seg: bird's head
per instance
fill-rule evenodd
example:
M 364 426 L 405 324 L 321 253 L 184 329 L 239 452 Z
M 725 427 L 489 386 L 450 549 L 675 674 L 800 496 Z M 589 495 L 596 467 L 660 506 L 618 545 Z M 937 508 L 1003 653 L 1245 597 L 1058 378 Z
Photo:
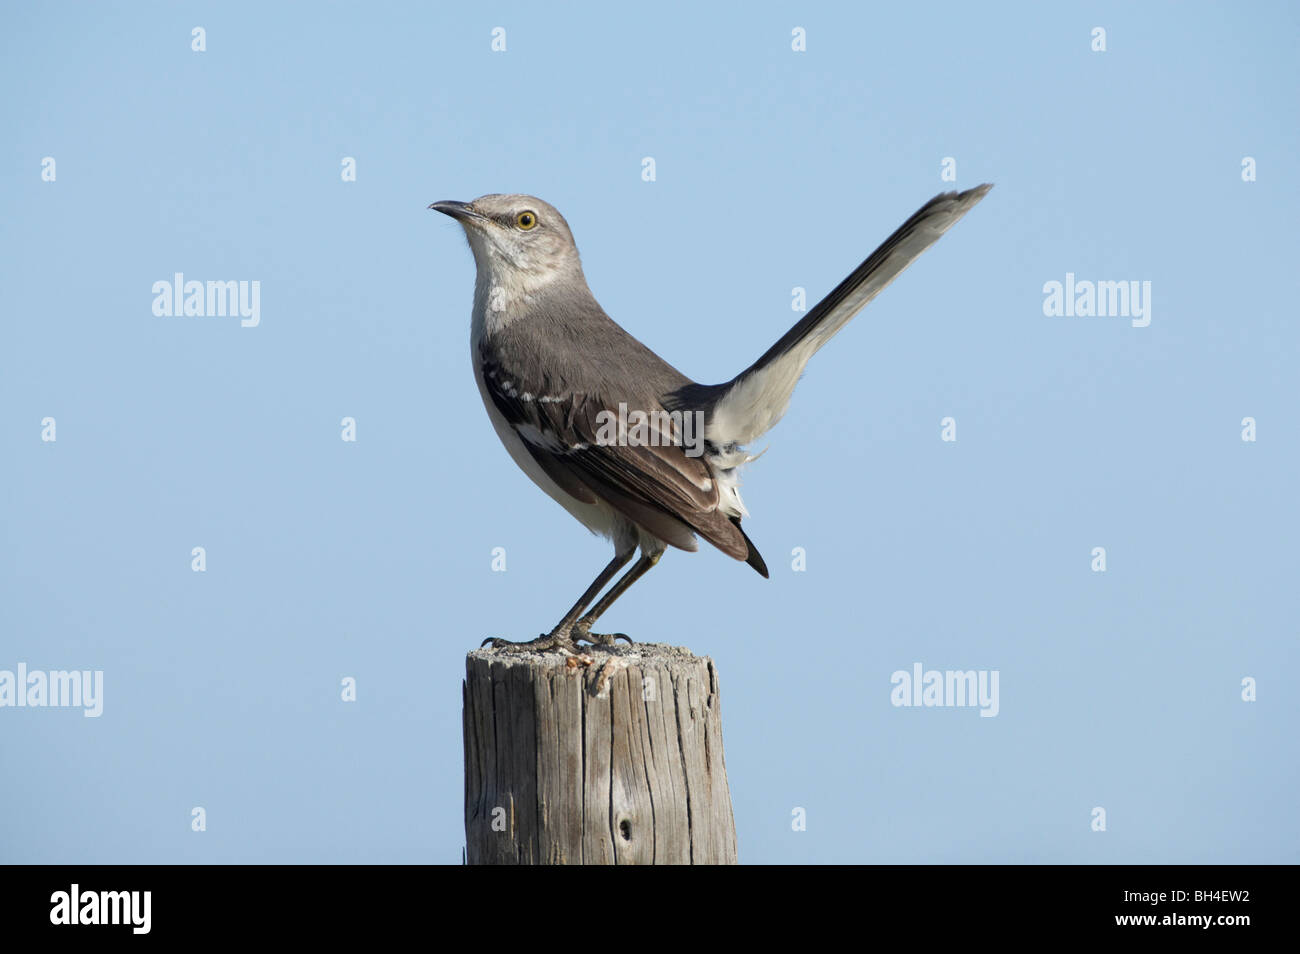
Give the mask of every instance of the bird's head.
M 581 265 L 574 239 L 565 219 L 553 206 L 533 196 L 517 194 L 488 194 L 469 202 L 443 201 L 433 203 L 428 207 L 457 219 L 465 231 L 479 270 L 496 280 L 533 287 L 546 284 L 555 278 L 574 274 L 581 275 Z

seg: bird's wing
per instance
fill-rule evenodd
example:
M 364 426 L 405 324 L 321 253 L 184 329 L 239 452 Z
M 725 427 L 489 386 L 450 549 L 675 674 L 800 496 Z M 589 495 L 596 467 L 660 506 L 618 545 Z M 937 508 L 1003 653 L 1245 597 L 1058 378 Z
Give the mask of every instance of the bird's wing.
M 587 503 L 599 498 L 639 526 L 669 544 L 685 550 L 696 550 L 695 532 L 729 555 L 745 561 L 750 549 L 742 532 L 719 507 L 719 491 L 712 469 L 702 456 L 687 456 L 680 429 L 671 426 L 671 418 L 647 429 L 643 440 L 630 440 L 627 433 L 619 439 L 619 403 L 595 394 L 520 379 L 509 372 L 486 349 L 481 355 L 485 391 L 544 471 L 569 494 Z M 623 420 L 630 419 L 633 411 L 656 412 L 663 408 L 626 408 Z

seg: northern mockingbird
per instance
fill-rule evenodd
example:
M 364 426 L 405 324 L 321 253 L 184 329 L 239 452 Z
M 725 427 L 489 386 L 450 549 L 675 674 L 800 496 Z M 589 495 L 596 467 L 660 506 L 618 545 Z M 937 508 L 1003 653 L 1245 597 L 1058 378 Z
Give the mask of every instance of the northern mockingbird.
M 740 525 L 747 513 L 739 493 L 738 467 L 754 459 L 744 447 L 778 423 L 807 361 L 863 307 L 989 191 L 988 183 L 967 191 L 940 194 L 925 204 L 758 360 L 727 383 L 706 386 L 692 382 L 608 317 L 589 290 L 570 228 L 556 208 L 533 196 L 492 194 L 468 202 L 440 201 L 429 206 L 460 221 L 473 253 L 477 270 L 472 311 L 471 348 L 477 386 L 500 440 L 528 476 L 590 530 L 611 539 L 616 554 L 552 631 L 524 644 L 489 638 L 494 647 L 578 652 L 577 639 L 604 646 L 623 636 L 592 633 L 591 625 L 672 546 L 693 552 L 697 535 L 767 577 L 768 567 Z M 597 601 L 601 592 L 640 547 L 641 558 Z

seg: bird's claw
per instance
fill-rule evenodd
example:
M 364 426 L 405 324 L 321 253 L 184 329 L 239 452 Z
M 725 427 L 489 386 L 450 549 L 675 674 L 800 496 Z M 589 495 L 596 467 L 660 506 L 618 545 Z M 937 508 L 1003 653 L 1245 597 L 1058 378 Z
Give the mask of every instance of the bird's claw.
M 517 642 L 499 638 L 486 638 L 479 648 L 489 647 L 518 653 L 531 652 L 564 651 L 575 655 L 581 652 L 577 641 L 582 640 L 598 647 L 613 647 L 620 638 L 629 645 L 635 645 L 630 637 L 623 633 L 608 634 L 596 633 L 576 629 L 568 633 L 557 633 L 543 634 L 531 641 Z
M 574 640 L 566 634 L 551 633 L 541 635 L 532 641 L 517 642 L 499 638 L 489 638 L 484 640 L 480 648 L 489 647 L 517 653 L 558 651 L 564 651 L 573 654 L 579 653 L 580 649 Z
M 585 632 L 587 633 L 578 634 L 577 638 L 585 640 L 596 646 L 605 647 L 611 647 L 615 645 L 619 639 L 623 640 L 630 646 L 634 644 L 630 637 L 623 633 L 606 634 Z

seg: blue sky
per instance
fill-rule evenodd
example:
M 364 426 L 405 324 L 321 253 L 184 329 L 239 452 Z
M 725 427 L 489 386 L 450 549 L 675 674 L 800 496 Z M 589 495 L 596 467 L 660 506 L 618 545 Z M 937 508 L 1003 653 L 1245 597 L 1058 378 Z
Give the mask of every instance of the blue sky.
M 0 708 L 0 860 L 23 862 L 458 862 L 463 843 L 460 710 L 464 652 L 489 635 L 530 638 L 557 620 L 610 553 L 515 469 L 492 431 L 473 384 L 467 339 L 474 267 L 459 228 L 426 205 L 491 192 L 533 192 L 567 215 L 594 292 L 609 314 L 689 376 L 720 382 L 750 363 L 792 323 L 791 288 L 818 300 L 928 197 L 990 180 L 991 194 L 816 357 L 744 484 L 750 534 L 774 571 L 768 581 L 716 551 L 672 552 L 608 614 L 609 627 L 713 656 L 720 671 L 726 754 L 743 862 L 1294 862 L 1300 859 L 1297 795 L 1297 257 L 1300 29 L 1289 4 L 749 5 L 539 8 L 529 4 L 16 6 L 4 12 L 0 242 L 8 300 L 0 343 L 0 668 L 103 670 L 103 715 L 53 708 Z M 180 272 L 193 280 L 259 281 L 261 321 L 155 317 L 152 286 Z M 999 672 L 1000 711 L 891 705 L 891 674 L 924 668 Z M 1043 315 L 1044 284 L 1077 280 L 1151 282 L 1151 322 Z M 340 701 L 342 678 L 357 679 L 357 702 Z M 191 832 L 192 807 L 206 809 L 207 831 Z

